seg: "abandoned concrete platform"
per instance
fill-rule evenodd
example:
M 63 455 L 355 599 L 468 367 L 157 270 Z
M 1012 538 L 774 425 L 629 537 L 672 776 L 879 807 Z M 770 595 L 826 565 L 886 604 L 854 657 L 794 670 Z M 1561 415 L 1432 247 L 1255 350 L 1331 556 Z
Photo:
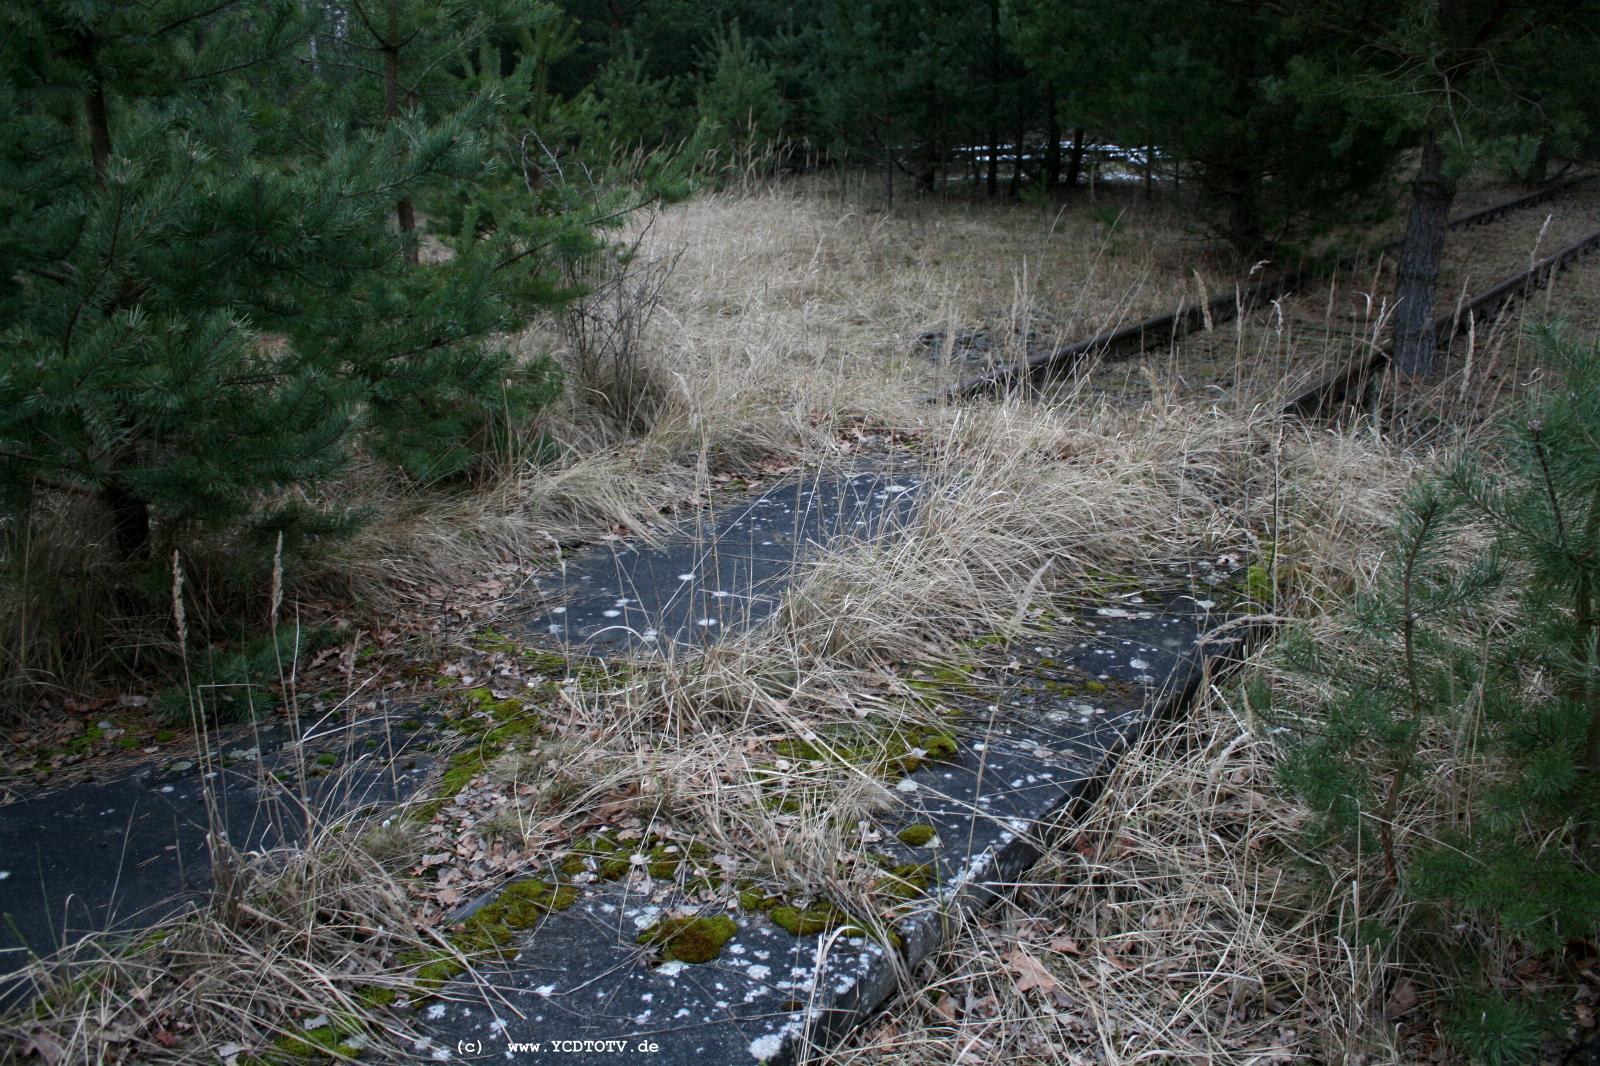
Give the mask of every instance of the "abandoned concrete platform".
M 421 1011 L 426 1037 L 415 1050 L 434 1059 L 557 1061 L 579 1049 L 589 1062 L 721 1063 L 795 1063 L 838 1040 L 900 988 L 898 974 L 911 972 L 943 942 L 954 910 L 984 906 L 1008 890 L 1034 861 L 1054 826 L 1090 797 L 1117 758 L 1152 724 L 1181 708 L 1231 642 L 1204 639 L 1216 622 L 1204 574 L 1176 573 L 1168 590 L 1082 611 L 1056 640 L 1007 649 L 1015 664 L 1003 682 L 966 699 L 959 754 L 953 761 L 925 764 L 895 785 L 899 807 L 882 821 L 879 849 L 902 861 L 932 863 L 936 873 L 925 893 L 893 927 L 901 942 L 896 948 L 843 927 L 819 935 L 793 936 L 763 914 L 741 911 L 735 899 L 702 913 L 726 913 L 738 929 L 720 956 L 706 964 L 662 963 L 636 939 L 678 901 L 627 883 L 586 884 L 573 907 L 548 915 L 507 963 L 484 965 L 456 980 Z M 925 823 L 937 831 L 930 846 L 914 849 L 895 840 L 897 829 Z M 558 877 L 554 870 L 527 873 Z

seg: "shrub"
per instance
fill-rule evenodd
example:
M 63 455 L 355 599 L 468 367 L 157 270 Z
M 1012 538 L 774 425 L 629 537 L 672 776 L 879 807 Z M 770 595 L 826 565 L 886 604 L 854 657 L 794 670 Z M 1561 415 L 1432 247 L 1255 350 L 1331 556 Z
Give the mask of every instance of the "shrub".
M 1304 635 L 1285 644 L 1289 662 L 1333 693 L 1291 728 L 1282 779 L 1314 812 L 1314 847 L 1334 868 L 1371 882 L 1375 872 L 1413 911 L 1403 930 L 1411 949 L 1478 974 L 1476 983 L 1448 995 L 1453 1033 L 1471 1055 L 1488 1062 L 1524 1061 L 1535 1053 L 1552 1011 L 1534 994 L 1498 989 L 1492 939 L 1547 958 L 1600 932 L 1600 883 L 1593 834 L 1600 812 L 1600 468 L 1600 354 L 1554 329 L 1540 338 L 1554 370 L 1552 388 L 1481 456 L 1470 454 L 1417 484 L 1401 509 L 1375 586 L 1349 606 L 1348 641 L 1318 648 Z M 1483 935 L 1463 940 L 1458 929 L 1474 927 Z

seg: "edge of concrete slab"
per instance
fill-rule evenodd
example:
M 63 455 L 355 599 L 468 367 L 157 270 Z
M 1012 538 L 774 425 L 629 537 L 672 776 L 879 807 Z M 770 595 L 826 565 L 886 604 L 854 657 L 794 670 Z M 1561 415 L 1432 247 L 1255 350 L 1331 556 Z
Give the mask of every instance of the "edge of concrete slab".
M 1097 675 L 1125 688 L 1125 706 L 1102 718 L 1107 710 L 1069 699 L 1045 717 L 1073 720 L 1065 725 L 1044 723 L 1044 717 L 997 732 L 995 721 L 964 756 L 978 765 L 928 764 L 906 779 L 926 782 L 923 793 L 939 802 L 941 777 L 973 791 L 935 811 L 921 795 L 896 814 L 938 824 L 941 816 L 967 824 L 968 849 L 942 854 L 934 882 L 909 914 L 894 920 L 900 951 L 840 931 L 793 938 L 761 914 L 736 913 L 738 932 L 732 944 L 742 966 L 691 967 L 696 984 L 678 1006 L 672 983 L 659 980 L 641 950 L 622 940 L 629 919 L 639 929 L 661 908 L 628 904 L 628 894 L 611 885 L 586 890 L 580 916 L 554 914 L 523 940 L 518 960 L 502 975 L 509 978 L 520 966 L 534 996 L 520 1001 L 527 1012 L 502 996 L 500 1001 L 521 1019 L 522 1037 L 543 1036 L 537 1046 L 553 1052 L 557 1043 L 589 1053 L 589 1062 L 635 1059 L 637 1046 L 610 1048 L 583 1037 L 596 1031 L 613 1036 L 633 1021 L 639 1026 L 630 1040 L 653 1037 L 672 1044 L 656 1061 L 793 1064 L 803 1062 L 813 1050 L 834 1044 L 877 1012 L 901 986 L 901 975 L 920 966 L 946 943 L 956 922 L 954 912 L 975 913 L 1006 897 L 1066 819 L 1092 802 L 1117 762 L 1152 726 L 1183 711 L 1209 675 L 1235 661 L 1258 630 L 1247 621 L 1210 614 L 1191 596 L 1170 593 L 1151 611 L 1102 610 L 1090 641 L 1076 645 L 1084 659 L 1122 671 Z M 483 994 L 497 976 L 489 969 L 460 980 L 425 1012 L 435 1039 L 416 1048 L 437 1058 L 498 1056 L 543 1061 L 533 1041 L 514 1052 L 507 1021 Z M 596 995 L 611 1014 L 589 1018 L 562 1005 L 541 1011 L 561 981 L 534 987 L 532 983 L 587 964 L 595 973 L 574 977 L 573 988 L 602 987 Z M 992 792 L 982 791 L 990 751 L 1004 749 L 1007 778 Z M 771 996 L 744 978 L 771 970 L 788 976 Z M 618 942 L 609 949 L 585 939 L 584 921 L 591 937 L 615 924 Z M 603 978 L 612 982 L 607 993 L 594 955 L 616 956 Z M 674 1006 L 690 1020 L 678 1026 L 661 1021 Z M 612 1006 L 631 994 L 640 1000 L 618 1014 Z M 494 896 L 491 892 L 457 913 L 461 918 Z M 491 1018 L 487 1025 L 468 1003 L 475 999 Z M 749 1014 L 732 1004 L 743 990 Z M 1166 628 L 1175 623 L 1185 631 L 1181 641 Z M 490 1046 L 486 1035 L 506 1041 L 504 1048 Z M 571 1040 L 549 1040 L 551 1031 L 567 1034 Z M 979 823 L 986 841 L 973 841 Z

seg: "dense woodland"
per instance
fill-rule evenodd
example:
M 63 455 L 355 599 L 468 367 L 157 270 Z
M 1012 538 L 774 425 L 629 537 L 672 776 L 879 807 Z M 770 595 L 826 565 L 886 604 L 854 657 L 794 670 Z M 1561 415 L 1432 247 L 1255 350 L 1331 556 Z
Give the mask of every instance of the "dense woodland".
M 851 177 L 877 218 L 948 205 L 1041 208 L 1046 220 L 1098 211 L 1095 190 L 1165 202 L 1228 279 L 1342 262 L 1360 243 L 1399 233 L 1391 317 L 1355 345 L 1392 341 L 1392 370 L 1424 385 L 1439 372 L 1440 271 L 1458 189 L 1472 173 L 1521 187 L 1556 182 L 1600 161 L 1600 0 L 40 0 L 0 9 L 0 720 L 33 722 L 87 694 L 138 690 L 127 704 L 181 729 L 247 713 L 201 704 L 204 684 L 294 698 L 285 667 L 340 642 L 347 686 L 374 630 L 344 568 L 367 575 L 398 563 L 338 555 L 364 529 L 516 498 L 529 471 L 568 470 L 588 455 L 612 456 L 593 484 L 539 486 L 564 496 L 584 535 L 615 537 L 702 501 L 719 463 L 754 483 L 799 465 L 802 435 L 881 431 L 884 447 L 921 438 L 925 404 L 902 427 L 833 389 L 834 410 L 778 385 L 760 410 L 782 429 L 721 412 L 736 428 L 706 429 L 718 412 L 689 407 L 671 443 L 666 370 L 640 371 L 643 326 L 685 248 L 640 266 L 647 225 L 720 190 Z M 1137 503 L 1160 524 L 1202 498 L 1213 526 L 1236 533 L 1244 600 L 1286 625 L 1290 580 L 1333 574 L 1293 609 L 1352 618 L 1283 654 L 1321 687 L 1258 678 L 1238 697 L 1251 724 L 1283 711 L 1283 689 L 1316 709 L 1298 747 L 1286 740 L 1260 792 L 1281 786 L 1307 812 L 1285 849 L 1329 857 L 1323 907 L 1351 885 L 1382 900 L 1420 900 L 1416 925 L 1359 918 L 1362 959 L 1382 957 L 1434 990 L 1453 1041 L 1484 1062 L 1534 1059 L 1571 1012 L 1572 958 L 1591 958 L 1600 918 L 1592 825 L 1600 818 L 1600 469 L 1594 360 L 1551 330 L 1545 342 L 1569 391 L 1514 438 L 1446 468 L 1358 439 L 1169 413 L 1236 484 L 1191 494 L 1188 446 L 1111 417 L 1111 430 L 973 405 L 995 443 L 977 448 L 950 422 L 949 463 L 1019 486 L 1041 544 L 1060 527 L 1082 541 L 1117 539 L 1094 522 L 1138 510 L 1121 497 L 1071 527 L 1079 499 L 1176 468 L 1171 496 Z M 790 651 L 825 675 L 830 696 L 905 649 L 939 647 L 923 619 Z M 1046 549 L 1021 537 L 990 600 L 928 580 L 962 610 L 1016 629 L 1067 534 Z M 629 379 L 576 382 L 536 331 L 599 329 L 594 293 L 633 295 L 606 353 Z M 1414 798 L 1429 787 L 1430 728 L 1482 742 L 1495 787 Z M 1410 489 L 1392 490 L 1380 522 L 1306 517 L 1373 470 Z M 1336 440 L 1342 474 L 1277 498 L 1295 448 Z M 1281 571 L 1278 522 L 1323 523 L 1349 539 Z M 715 699 L 815 710 L 750 664 Z M 1108 471 L 1062 489 L 1014 456 L 1086 457 Z M 542 416 L 581 389 L 603 430 Z M 1143 544 L 1073 572 L 1086 584 L 1153 554 Z M 772 737 L 733 732 L 705 750 L 755 750 Z M 494 536 L 460 518 L 456 545 L 485 546 Z M 1557 992 L 1507 990 L 1512 965 Z M 709 362 L 702 383 L 758 366 Z M 1389 523 L 1395 549 L 1360 562 Z M 1456 951 L 1452 929 L 1496 947 Z
M 332 531 L 342 519 L 290 501 L 286 491 L 323 481 L 361 447 L 423 482 L 460 476 L 558 385 L 539 362 L 513 364 L 497 339 L 571 294 L 569 266 L 594 253 L 631 208 L 749 168 L 876 167 L 893 196 L 1048 196 L 1086 182 L 1086 152 L 1114 144 L 1146 174 L 1198 186 L 1213 227 L 1242 255 L 1267 257 L 1339 220 L 1407 211 L 1398 364 L 1428 369 L 1434 272 L 1457 173 L 1485 153 L 1511 154 L 1531 179 L 1596 149 L 1593 5 L 1581 2 L 1319 3 L 841 3 L 800 10 L 759 0 L 532 3 L 156 1 L 21 5 L 5 13 L 4 293 L 7 340 L 0 477 L 13 545 L 43 497 L 86 492 L 104 500 L 124 559 L 150 555 L 153 522 L 171 533 L 189 523 L 293 540 Z M 1395 205 L 1388 182 L 1402 166 L 1418 166 L 1408 205 Z M 418 263 L 425 235 L 449 247 L 448 262 Z

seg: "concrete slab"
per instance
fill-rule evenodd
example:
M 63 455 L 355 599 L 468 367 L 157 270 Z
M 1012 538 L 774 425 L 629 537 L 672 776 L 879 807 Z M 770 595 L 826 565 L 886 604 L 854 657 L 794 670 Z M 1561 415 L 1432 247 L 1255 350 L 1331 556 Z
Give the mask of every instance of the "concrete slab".
M 707 645 L 734 631 L 756 625 L 772 614 L 797 565 L 819 547 L 846 538 L 870 538 L 890 531 L 910 520 L 927 479 L 912 472 L 865 470 L 788 481 L 753 497 L 713 505 L 657 545 L 634 543 L 596 547 L 573 558 L 557 573 L 535 582 L 543 601 L 554 605 L 538 612 L 520 626 L 520 635 L 558 644 L 571 654 L 646 654 Z
M 292 845 L 303 838 L 307 812 L 298 795 L 290 728 L 281 723 L 251 731 L 236 729 L 211 751 L 209 772 L 199 756 L 122 771 L 118 775 L 57 790 L 39 791 L 0 808 L 0 1003 L 4 1002 L 4 976 L 33 954 L 47 954 L 92 932 L 143 928 L 199 898 L 210 888 L 208 796 L 212 798 L 222 835 L 243 851 Z M 837 538 L 878 536 L 909 519 L 924 481 L 920 475 L 871 469 L 789 480 L 755 497 L 725 501 L 701 512 L 658 547 L 641 544 L 596 547 L 575 557 L 555 576 L 539 581 L 541 592 L 563 604 L 527 627 L 580 653 L 649 653 L 672 645 L 702 645 L 770 616 L 799 559 Z M 315 773 L 318 754 L 335 752 L 337 772 L 312 776 L 307 783 L 313 819 L 328 819 L 367 804 L 389 804 L 414 792 L 430 762 L 411 735 L 398 725 L 421 712 L 409 705 L 367 714 L 358 721 L 308 721 L 304 746 Z M 287 770 L 292 779 L 286 786 L 273 777 Z
M 1152 723 L 1182 707 L 1221 648 L 1200 640 L 1212 621 L 1203 592 L 1186 589 L 1135 603 L 1084 612 L 1082 629 L 1064 627 L 1062 638 L 1011 650 L 1017 664 L 1004 683 L 966 703 L 961 752 L 953 762 L 927 764 L 897 784 L 901 807 L 883 820 L 880 850 L 936 866 L 937 877 L 916 910 L 896 927 L 904 942 L 899 951 L 863 937 L 834 934 L 794 937 L 763 915 L 726 908 L 739 930 L 720 957 L 704 965 L 656 964 L 635 938 L 677 900 L 672 894 L 607 881 L 585 886 L 571 909 L 550 915 L 522 941 L 516 959 L 460 977 L 421 1016 L 427 1038 L 414 1050 L 433 1059 L 556 1061 L 580 1051 L 585 1062 L 740 1063 L 802 1062 L 809 1048 L 830 1045 L 872 1013 L 897 987 L 896 972 L 925 960 L 944 938 L 949 909 L 983 906 L 1008 889 L 1037 857 L 1052 824 L 1088 798 L 1121 753 Z M 922 822 L 938 831 L 933 846 L 913 849 L 894 840 L 897 829 Z
M 270 849 L 294 844 L 304 837 L 308 810 L 317 824 L 370 804 L 389 804 L 412 793 L 424 779 L 431 757 L 417 749 L 417 733 L 399 726 L 416 711 L 398 707 L 345 719 L 338 716 L 307 722 L 298 745 L 285 723 L 254 730 L 234 728 L 201 759 L 199 752 L 178 761 L 137 767 L 113 777 L 35 793 L 0 808 L 0 1005 L 7 999 L 5 975 L 24 964 L 30 953 L 44 955 L 94 932 L 144 928 L 203 896 L 211 884 L 208 840 L 213 812 L 221 835 L 240 850 Z M 310 770 L 302 803 L 296 763 L 296 747 L 303 747 Z

